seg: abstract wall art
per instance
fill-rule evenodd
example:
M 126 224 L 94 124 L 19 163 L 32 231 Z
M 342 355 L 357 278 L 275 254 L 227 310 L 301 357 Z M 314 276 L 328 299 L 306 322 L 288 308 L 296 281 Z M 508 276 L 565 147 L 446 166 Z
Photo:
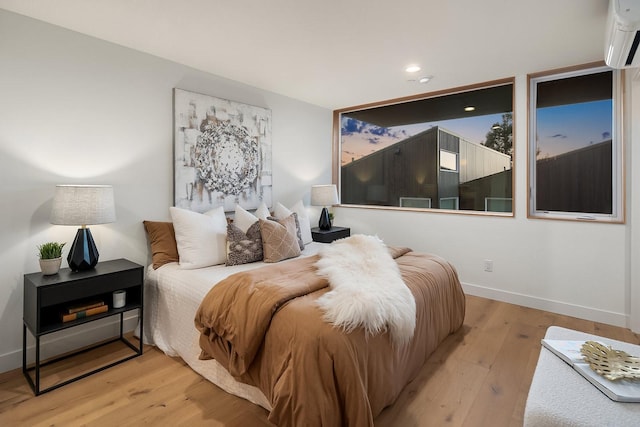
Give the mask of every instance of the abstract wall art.
M 236 203 L 247 209 L 255 209 L 263 200 L 269 208 L 272 204 L 271 133 L 271 110 L 176 88 L 174 94 L 174 206 L 199 212 L 205 212 L 215 207 L 224 206 L 225 211 L 234 211 Z

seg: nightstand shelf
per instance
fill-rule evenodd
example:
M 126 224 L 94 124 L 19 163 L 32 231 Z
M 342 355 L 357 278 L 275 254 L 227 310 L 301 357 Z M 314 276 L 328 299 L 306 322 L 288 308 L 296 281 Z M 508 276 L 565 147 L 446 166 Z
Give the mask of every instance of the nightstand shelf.
M 311 229 L 313 241 L 323 243 L 330 243 L 338 239 L 344 238 L 350 236 L 350 228 L 344 227 L 335 227 L 335 226 L 328 230 L 322 230 L 317 227 Z
M 78 319 L 66 322 L 59 322 L 42 327 L 40 335 L 44 335 L 90 322 L 100 319 L 118 314 L 122 314 L 128 311 L 140 308 L 140 304 L 133 305 L 129 304 L 123 308 L 117 309 L 110 308 L 107 312 L 101 313 Z M 108 305 L 111 305 L 110 301 Z M 111 296 L 109 296 L 110 300 Z
M 55 389 L 138 356 L 142 355 L 143 347 L 142 340 L 137 347 L 123 336 L 124 313 L 133 310 L 138 310 L 139 319 L 143 318 L 143 266 L 124 259 L 100 262 L 91 270 L 74 272 L 69 269 L 61 269 L 57 275 L 45 276 L 40 273 L 25 274 L 24 279 L 23 339 L 23 373 L 35 394 L 38 395 Z M 119 335 L 109 340 L 41 363 L 40 341 L 43 336 L 112 316 L 119 316 Z M 57 383 L 41 390 L 41 368 L 82 353 L 113 343 L 118 341 L 124 343 L 132 352 L 113 362 L 77 376 Z M 88 301 L 101 301 L 110 307 L 106 312 L 84 317 L 63 323 L 61 316 L 70 306 Z M 27 367 L 27 329 L 35 339 L 35 361 L 32 367 Z M 112 295 L 115 290 L 125 290 L 127 303 L 123 308 L 112 308 Z M 144 333 L 140 323 L 140 337 Z

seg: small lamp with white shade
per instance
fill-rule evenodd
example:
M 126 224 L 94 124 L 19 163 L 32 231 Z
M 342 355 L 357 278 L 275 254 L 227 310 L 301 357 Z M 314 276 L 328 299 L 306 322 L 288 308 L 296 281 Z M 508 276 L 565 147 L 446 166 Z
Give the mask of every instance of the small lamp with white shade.
M 115 222 L 116 218 L 113 189 L 112 185 L 57 185 L 54 194 L 50 223 L 58 225 L 77 225 L 82 226 L 78 230 L 73 243 L 69 251 L 67 259 L 69 266 L 73 271 L 93 269 L 98 262 L 99 254 L 88 225 L 102 224 Z
M 319 220 L 318 227 L 322 230 L 330 230 L 332 226 L 327 206 L 335 205 L 339 203 L 338 195 L 336 185 L 332 184 L 326 185 L 314 185 L 311 189 L 311 205 L 318 206 L 323 206 L 323 208 Z

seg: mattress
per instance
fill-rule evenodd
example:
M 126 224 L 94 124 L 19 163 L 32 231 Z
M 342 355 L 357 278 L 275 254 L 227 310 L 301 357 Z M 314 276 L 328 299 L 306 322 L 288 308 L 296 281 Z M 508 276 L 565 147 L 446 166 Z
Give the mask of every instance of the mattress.
M 227 392 L 250 401 L 270 411 L 271 405 L 263 393 L 257 388 L 237 381 L 216 360 L 198 360 L 201 350 L 198 343 L 199 334 L 194 325 L 194 317 L 201 302 L 210 289 L 221 280 L 232 274 L 268 265 L 263 262 L 247 264 L 227 267 L 223 265 L 191 270 L 180 269 L 178 263 L 168 263 L 154 271 L 152 266 L 148 267 L 145 282 L 145 313 L 144 342 L 156 346 L 166 354 L 173 357 L 179 356 L 195 371 Z M 313 242 L 306 245 L 301 257 L 315 255 L 324 244 Z

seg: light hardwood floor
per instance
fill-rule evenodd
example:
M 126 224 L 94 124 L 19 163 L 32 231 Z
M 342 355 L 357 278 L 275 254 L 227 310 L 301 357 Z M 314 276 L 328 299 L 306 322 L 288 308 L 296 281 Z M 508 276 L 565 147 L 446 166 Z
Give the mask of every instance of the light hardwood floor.
M 638 344 L 640 337 L 625 329 L 476 297 L 468 296 L 466 317 L 463 328 L 447 339 L 429 359 L 416 379 L 406 387 L 394 405 L 386 409 L 376 420 L 376 427 L 399 426 L 406 427 L 429 426 L 521 426 L 528 391 L 540 350 L 540 340 L 549 326 L 556 325 Z M 266 410 L 227 394 L 195 373 L 179 359 L 168 357 L 153 347 L 147 347 L 143 356 L 35 398 L 19 370 L 0 375 L 0 426 L 61 426 L 78 425 L 101 426 L 135 426 L 142 425 L 173 426 L 269 426 Z M 95 366 L 96 357 L 80 363 L 76 362 L 48 372 L 54 379 L 71 371 L 77 372 L 87 366 Z

